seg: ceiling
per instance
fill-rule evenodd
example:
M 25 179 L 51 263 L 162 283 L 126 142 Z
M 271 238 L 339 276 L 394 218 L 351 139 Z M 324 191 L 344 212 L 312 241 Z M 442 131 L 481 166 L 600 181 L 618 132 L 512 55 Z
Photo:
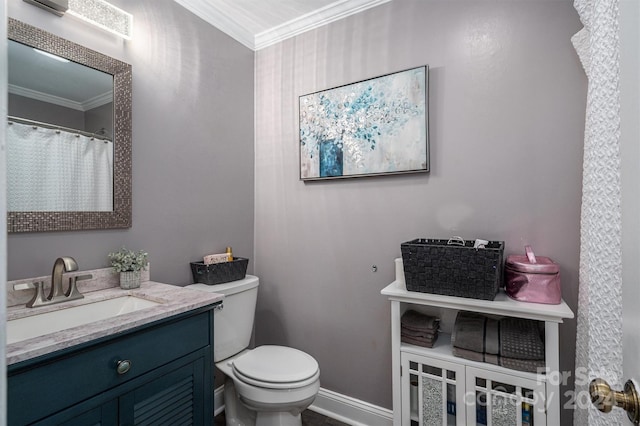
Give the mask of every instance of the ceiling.
M 173 0 L 209 23 L 253 50 L 258 50 L 299 34 L 393 0 Z M 8 50 L 9 58 L 9 92 L 15 94 L 83 111 L 96 107 L 112 100 L 112 76 L 72 63 L 62 63 L 36 53 L 32 49 L 17 43 L 11 43 Z M 58 80 L 54 76 L 65 76 Z
M 299 34 L 390 1 L 392 0 L 174 0 L 201 18 L 253 50 L 258 50 Z
M 55 55 L 39 54 L 43 52 L 10 39 L 7 50 L 8 60 L 8 89 L 10 93 L 62 106 L 80 111 L 85 111 L 112 101 L 113 97 L 113 77 L 109 74 L 60 58 L 54 59 Z

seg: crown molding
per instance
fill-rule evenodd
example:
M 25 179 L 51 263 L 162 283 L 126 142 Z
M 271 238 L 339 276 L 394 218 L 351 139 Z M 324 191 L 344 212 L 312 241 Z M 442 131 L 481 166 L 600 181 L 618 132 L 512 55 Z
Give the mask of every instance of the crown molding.
M 305 32 L 388 2 L 393 0 L 339 0 L 324 7 L 289 21 L 270 29 L 254 35 L 235 21 L 227 12 L 213 5 L 208 0 L 174 0 L 179 4 L 196 15 L 254 51 L 259 50 Z
M 392 0 L 340 0 L 325 7 L 312 12 L 255 35 L 255 46 L 254 50 L 259 50 L 287 39 L 355 14 L 391 1 Z
M 82 106 L 86 112 L 87 111 L 106 104 L 113 102 L 113 91 L 108 91 L 102 94 L 86 100 L 86 101 L 82 102 Z
M 57 105 L 80 111 L 84 111 L 83 107 L 81 103 L 64 98 L 41 92 L 10 84 L 9 83 L 8 88 L 9 93 Z
M 83 102 L 73 101 L 69 99 L 30 89 L 15 85 L 9 84 L 8 87 L 8 93 L 14 94 L 20 96 L 25 97 L 44 102 L 61 106 L 75 110 L 84 112 L 113 101 L 113 96 L 112 92 L 106 92 L 102 94 Z
M 210 24 L 214 26 L 252 50 L 255 50 L 254 35 L 241 26 L 223 11 L 216 7 L 206 0 L 174 0 L 174 1 Z

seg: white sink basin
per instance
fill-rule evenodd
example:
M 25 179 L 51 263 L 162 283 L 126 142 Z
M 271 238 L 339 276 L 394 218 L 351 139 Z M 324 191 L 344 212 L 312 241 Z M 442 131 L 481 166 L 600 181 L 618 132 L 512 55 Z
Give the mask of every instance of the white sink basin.
M 133 296 L 124 296 L 53 311 L 7 321 L 7 328 L 6 332 L 7 344 L 11 344 L 17 342 L 78 326 L 106 319 L 159 305 L 161 303 Z

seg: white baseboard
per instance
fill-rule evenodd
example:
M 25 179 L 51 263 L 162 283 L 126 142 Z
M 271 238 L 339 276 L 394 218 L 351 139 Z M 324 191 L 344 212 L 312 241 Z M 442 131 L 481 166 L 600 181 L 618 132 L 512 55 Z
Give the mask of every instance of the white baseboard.
M 390 410 L 326 389 L 320 388 L 318 395 L 309 408 L 312 411 L 353 426 L 389 426 L 393 425 L 393 412 Z M 216 408 L 215 413 L 216 416 L 224 410 L 224 384 L 214 391 L 213 396 L 213 400 Z
M 326 416 L 354 426 L 389 426 L 393 424 L 393 415 L 392 411 L 339 393 L 322 388 L 320 388 L 318 395 L 309 409 L 318 413 Z
M 317 396 L 314 402 L 309 408 L 310 410 L 353 426 L 389 426 L 393 425 L 393 415 L 392 411 L 339 393 L 322 388 L 320 388 Z M 214 390 L 215 416 L 224 410 L 224 385 L 223 385 Z

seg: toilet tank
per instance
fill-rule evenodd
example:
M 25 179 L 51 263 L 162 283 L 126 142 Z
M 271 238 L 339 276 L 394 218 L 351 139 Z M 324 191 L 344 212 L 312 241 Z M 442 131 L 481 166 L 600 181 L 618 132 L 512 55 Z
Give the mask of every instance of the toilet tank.
M 214 311 L 214 361 L 218 362 L 237 354 L 248 347 L 253 329 L 259 281 L 256 276 L 246 275 L 245 279 L 217 285 L 195 284 L 186 287 L 198 290 L 216 293 L 224 294 L 223 309 Z

